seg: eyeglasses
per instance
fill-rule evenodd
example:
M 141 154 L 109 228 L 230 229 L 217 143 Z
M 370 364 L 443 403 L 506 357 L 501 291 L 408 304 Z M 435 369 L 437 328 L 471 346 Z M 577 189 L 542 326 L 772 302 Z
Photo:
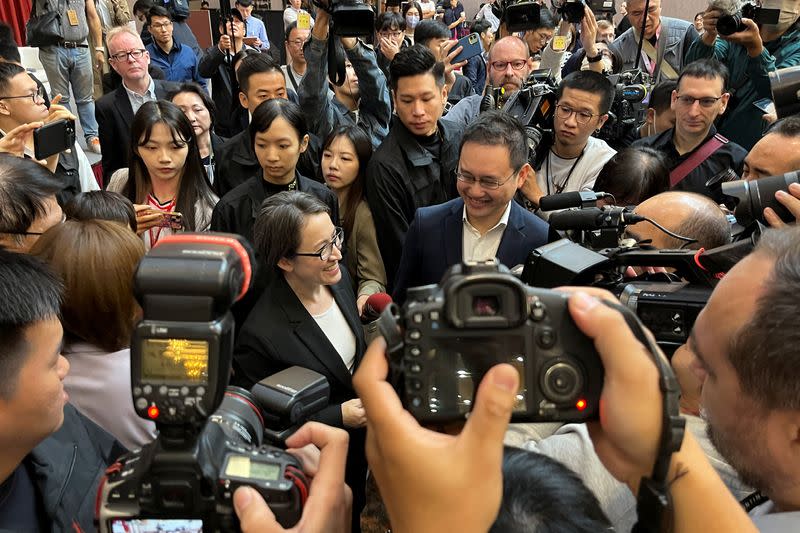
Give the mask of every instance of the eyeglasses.
M 690 107 L 694 105 L 695 102 L 699 102 L 701 106 L 705 108 L 709 108 L 713 107 L 716 102 L 723 98 L 724 95 L 719 97 L 706 97 L 696 98 L 691 96 L 685 95 L 678 95 L 677 98 L 678 103 L 686 107 Z
M 404 32 L 398 31 L 383 31 L 379 33 L 381 36 L 386 37 L 398 38 L 402 36 Z
M 524 60 L 515 60 L 513 61 L 495 61 L 490 63 L 490 65 L 494 70 L 501 71 L 505 71 L 510 64 L 513 70 L 521 70 L 528 62 Z
M 491 190 L 496 190 L 514 177 L 519 172 L 519 168 L 502 181 L 495 178 L 483 177 L 478 178 L 470 175 L 463 174 L 460 170 L 456 172 L 456 177 L 458 181 L 470 185 L 477 183 L 481 188 Z
M 166 23 L 156 24 L 151 24 L 150 27 L 152 29 L 161 30 L 169 27 L 172 26 L 172 22 L 164 22 Z
M 300 39 L 296 39 L 292 40 L 286 41 L 290 44 L 297 46 L 302 46 L 307 41 Z
M 121 62 L 126 61 L 129 57 L 135 60 L 141 59 L 146 51 L 145 49 L 137 49 L 124 52 L 120 52 L 110 56 L 110 59 L 117 62 Z
M 42 100 L 44 97 L 44 91 L 43 87 L 39 86 L 32 94 L 16 96 L 0 96 L 0 100 L 5 99 L 19 99 L 28 98 L 32 100 L 35 105 L 38 100 Z
M 0 231 L 0 233 L 5 234 L 12 235 L 35 236 L 40 236 L 44 234 L 44 232 L 39 232 L 17 231 Z M 66 222 L 67 218 L 66 214 L 62 212 L 61 220 L 57 225 L 63 224 Z
M 333 239 L 324 245 L 315 253 L 294 253 L 295 256 L 317 257 L 324 262 L 329 260 L 332 254 L 334 246 L 341 251 L 343 243 L 343 229 L 340 227 L 336 227 L 334 232 Z
M 576 118 L 576 123 L 584 125 L 589 123 L 594 116 L 600 116 L 600 114 L 596 114 L 585 111 L 578 111 L 568 106 L 560 105 L 556 105 L 556 116 L 562 120 L 568 120 L 574 113 Z

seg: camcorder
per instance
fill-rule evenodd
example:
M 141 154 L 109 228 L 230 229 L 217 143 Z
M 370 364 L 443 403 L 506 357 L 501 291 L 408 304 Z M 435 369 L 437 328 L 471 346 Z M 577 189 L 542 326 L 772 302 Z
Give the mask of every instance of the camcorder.
M 616 74 L 609 75 L 608 78 L 615 90 L 615 95 L 609 113 L 609 118 L 601 129 L 597 136 L 613 145 L 625 137 L 630 130 L 638 127 L 645 122 L 647 111 L 647 99 L 653 87 L 653 81 L 650 75 L 640 69 L 635 69 Z
M 599 18 L 606 18 L 606 13 L 609 17 L 616 12 L 613 0 L 565 0 L 557 6 L 557 12 L 567 21 L 574 24 L 581 24 L 585 14 L 584 6 L 588 6 L 593 13 Z
M 523 126 L 526 132 L 530 163 L 535 170 L 539 169 L 553 141 L 554 117 L 556 103 L 557 85 L 549 69 L 540 69 L 531 73 L 519 90 L 507 95 L 502 87 L 487 86 L 480 108 L 482 112 L 491 109 L 499 109 L 515 117 Z
M 143 258 L 135 274 L 134 292 L 143 309 L 143 319 L 136 325 L 131 344 L 131 379 L 133 404 L 138 416 L 155 422 L 159 434 L 154 442 L 125 455 L 108 469 L 98 491 L 98 526 L 100 532 L 161 531 L 239 531 L 232 503 L 233 492 L 241 485 L 256 488 L 284 528 L 292 526 L 299 520 L 309 487 L 298 460 L 279 448 L 264 444 L 265 436 L 279 443 L 307 416 L 328 404 L 329 387 L 324 376 L 295 366 L 255 384 L 251 391 L 227 386 L 231 369 L 234 321 L 229 307 L 246 293 L 253 279 L 251 246 L 241 237 L 227 234 L 186 234 L 166 236 Z
M 723 14 L 718 18 L 716 27 L 719 34 L 723 36 L 728 36 L 746 30 L 746 26 L 743 24 L 742 19 L 747 18 L 752 20 L 758 24 L 777 24 L 780 16 L 780 9 L 766 9 L 762 7 L 760 2 L 747 2 L 743 3 L 738 10 L 730 8 L 738 2 L 722 1 L 718 0 L 710 3 L 710 7 L 720 9 Z
M 379 317 L 379 329 L 387 341 L 392 383 L 398 391 L 407 410 L 420 422 L 437 423 L 464 419 L 472 407 L 476 389 L 484 374 L 495 364 L 508 363 L 518 370 L 521 382 L 512 416 L 512 421 L 580 421 L 597 417 L 604 374 L 602 364 L 591 340 L 580 332 L 568 313 L 566 293 L 526 286 L 505 267 L 491 261 L 453 265 L 438 284 L 409 289 L 403 309 L 392 303 Z

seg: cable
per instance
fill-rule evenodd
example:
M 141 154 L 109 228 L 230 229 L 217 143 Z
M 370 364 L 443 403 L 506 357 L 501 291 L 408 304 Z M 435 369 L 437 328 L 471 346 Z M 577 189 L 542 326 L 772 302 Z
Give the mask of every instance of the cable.
M 651 219 L 647 217 L 643 217 L 645 221 L 650 223 L 668 235 L 676 239 L 683 241 L 687 244 L 692 244 L 698 242 L 697 239 L 682 236 L 667 229 L 658 223 Z

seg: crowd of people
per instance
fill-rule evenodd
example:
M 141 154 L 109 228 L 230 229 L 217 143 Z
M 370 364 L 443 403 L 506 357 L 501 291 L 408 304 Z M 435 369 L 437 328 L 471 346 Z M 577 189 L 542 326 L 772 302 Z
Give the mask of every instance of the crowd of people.
M 662 16 L 662 0 L 617 1 L 617 15 L 585 6 L 580 22 L 567 22 L 562 4 L 544 5 L 523 32 L 508 32 L 499 0 L 484 3 L 472 17 L 459 0 L 389 3 L 375 17 L 374 33 L 360 37 L 336 36 L 328 3 L 289 0 L 283 13 L 283 35 L 269 34 L 250 0 L 236 0 L 213 45 L 202 51 L 176 5 L 137 0 L 130 12 L 115 0 L 69 0 L 60 42 L 39 48 L 51 92 L 23 67 L 9 28 L 0 24 L 0 467 L 0 531 L 94 530 L 95 496 L 104 471 L 123 453 L 149 444 L 159 432 L 133 408 L 130 339 L 143 312 L 133 295 L 133 276 L 140 259 L 170 234 L 207 231 L 237 234 L 251 243 L 257 263 L 251 290 L 232 307 L 236 334 L 230 383 L 246 388 L 292 365 L 311 369 L 328 378 L 330 403 L 285 442 L 314 480 L 297 531 L 626 531 L 651 519 L 643 503 L 659 486 L 668 502 L 663 525 L 675 531 L 792 531 L 800 528 L 800 400 L 794 294 L 800 289 L 800 232 L 790 220 L 800 218 L 800 184 L 796 182 L 773 194 L 784 213 L 765 208 L 754 249 L 721 277 L 683 345 L 670 355 L 687 430 L 664 479 L 655 479 L 654 466 L 662 457 L 664 392 L 652 356 L 609 302 L 615 297 L 594 287 L 567 288 L 571 320 L 593 341 L 605 368 L 600 419 L 587 424 L 509 424 L 521 378 L 511 365 L 496 365 L 481 380 L 467 424 L 440 432 L 416 423 L 389 382 L 384 340 L 368 343 L 368 323 L 376 318 L 369 298 L 388 295 L 401 306 L 411 288 L 437 283 L 454 264 L 495 260 L 510 268 L 526 263 L 531 251 L 560 239 L 541 199 L 568 192 L 603 192 L 599 205 L 624 206 L 647 220 L 627 226 L 624 237 L 647 249 L 711 249 L 733 243 L 735 222 L 713 177 L 728 173 L 748 181 L 800 171 L 800 116 L 781 117 L 754 104 L 770 98 L 770 73 L 800 64 L 800 0 L 763 0 L 762 8 L 780 10 L 773 24 L 744 19 L 738 32 L 722 36 L 716 28 L 723 11 L 716 1 L 690 21 Z M 614 129 L 617 74 L 637 70 L 649 83 L 636 120 Z M 85 140 L 43 160 L 36 159 L 36 129 L 61 120 L 80 121 Z M 244 532 L 282 531 L 266 503 L 253 489 L 237 489 L 235 510 Z M 532 123 L 522 95 L 534 78 L 552 86 L 551 123 Z M 463 60 L 458 39 L 473 34 L 481 52 Z M 82 147 L 103 157 L 96 175 Z

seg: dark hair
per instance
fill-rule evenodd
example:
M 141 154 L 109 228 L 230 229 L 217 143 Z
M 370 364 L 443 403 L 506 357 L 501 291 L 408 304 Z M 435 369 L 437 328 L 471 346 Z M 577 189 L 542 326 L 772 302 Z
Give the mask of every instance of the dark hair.
M 576 71 L 566 76 L 559 85 L 557 93 L 557 99 L 561 100 L 565 88 L 580 90 L 601 96 L 599 111 L 600 115 L 608 113 L 613 102 L 615 94 L 615 90 L 608 78 L 598 72 L 590 71 Z
M 797 314 L 797 294 L 800 287 L 800 227 L 791 225 L 781 229 L 769 229 L 763 232 L 753 254 L 774 259 L 774 266 L 764 274 L 763 288 L 749 321 L 742 326 L 729 347 L 729 359 L 738 377 L 742 391 L 766 409 L 800 410 L 800 382 L 797 378 L 797 369 L 800 365 L 800 351 L 796 350 L 800 342 L 800 329 L 795 326 Z
M 435 57 L 431 51 L 426 47 L 420 44 L 415 43 L 413 46 L 407 47 L 400 50 L 390 64 L 390 71 L 391 85 L 393 90 L 397 89 L 399 79 L 403 77 L 410 77 L 429 73 L 434 77 L 437 87 L 442 88 L 445 83 L 445 73 L 443 63 L 437 62 Z
M 285 41 L 289 41 L 291 37 L 292 32 L 296 29 L 297 29 L 297 21 L 293 21 L 286 27 L 285 32 Z
M 253 75 L 268 72 L 277 72 L 283 79 L 283 73 L 277 63 L 267 54 L 258 52 L 251 54 L 245 54 L 237 71 L 236 76 L 239 84 L 240 90 L 246 94 L 248 93 L 250 79 Z
M 722 80 L 722 86 L 723 92 L 728 87 L 729 73 L 728 68 L 715 58 L 704 58 L 692 62 L 685 66 L 681 71 L 677 81 L 677 89 L 684 77 L 699 78 L 712 80 L 718 78 Z
M 135 271 L 145 252 L 143 242 L 135 233 L 115 222 L 104 220 L 72 220 L 52 228 L 39 238 L 31 250 L 31 254 L 47 262 L 63 280 L 65 288 L 61 314 L 65 331 L 77 338 L 88 342 L 109 352 L 114 352 L 130 346 L 135 317 L 138 307 L 133 295 L 133 281 Z
M 25 340 L 25 330 L 37 322 L 50 319 L 58 318 L 62 295 L 62 284 L 56 275 L 41 261 L 27 254 L 18 254 L 0 248 L 0 326 L 0 399 L 9 400 L 15 395 L 19 373 L 26 360 L 28 349 Z
M 235 4 L 242 5 L 240 6 L 247 7 L 253 5 L 253 0 L 235 0 Z
M 503 495 L 498 515 L 488 533 L 554 533 L 558 532 L 593 533 L 609 529 L 611 525 L 595 496 L 574 472 L 554 459 L 534 452 L 505 446 L 502 469 L 503 479 Z
M 427 46 L 430 41 L 434 39 L 450 39 L 451 35 L 450 31 L 444 23 L 438 20 L 432 19 L 424 19 L 419 22 L 414 31 L 414 43 Z
M 21 58 L 18 47 L 13 35 L 11 28 L 7 24 L 0 22 L 0 58 L 4 59 L 7 61 L 21 63 Z
M 703 16 L 704 16 L 705 12 L 701 11 L 701 12 L 696 13 L 693 19 L 691 20 L 696 20 L 698 17 Z
M 677 89 L 677 82 L 674 80 L 664 80 L 657 83 L 651 92 L 648 107 L 654 109 L 659 113 L 666 111 L 671 107 L 671 96 L 673 91 Z
M 650 147 L 628 147 L 616 153 L 602 168 L 595 182 L 594 191 L 600 191 L 613 194 L 617 205 L 636 205 L 646 199 L 668 190 L 670 185 L 669 170 L 666 157 L 663 153 Z
M 511 167 L 516 171 L 522 168 L 528 161 L 528 154 L 527 137 L 521 124 L 513 115 L 499 110 L 491 110 L 480 114 L 467 127 L 463 135 L 459 150 L 459 155 L 466 143 L 470 142 L 486 146 L 503 146 L 508 149 Z
M 209 95 L 200 85 L 195 82 L 186 82 L 181 84 L 178 88 L 168 93 L 167 98 L 171 103 L 177 95 L 183 93 L 192 93 L 199 97 L 208 111 L 211 119 L 211 130 L 213 130 L 215 123 L 215 119 L 217 111 L 216 105 Z
M 406 24 L 404 16 L 398 13 L 386 11 L 376 17 L 375 26 L 376 32 L 379 32 L 389 30 L 397 30 L 404 31 L 406 28 Z
M 278 265 L 279 259 L 292 257 L 296 253 L 302 238 L 302 232 L 307 216 L 322 213 L 330 213 L 329 207 L 320 200 L 312 195 L 298 191 L 286 191 L 274 195 L 266 199 L 262 204 L 255 221 L 253 234 L 256 251 L 268 267 L 280 272 Z
M 231 63 L 235 70 L 237 63 L 250 56 L 262 55 L 261 54 L 260 50 L 250 48 L 245 48 L 239 51 L 231 58 Z M 258 72 L 253 72 L 248 74 L 248 78 L 253 74 Z M 237 79 L 238 77 L 238 70 L 237 68 L 236 73 Z M 238 84 L 238 78 L 235 82 Z M 238 105 L 238 99 L 235 104 Z
M 182 213 L 184 226 L 189 231 L 201 230 L 195 215 L 197 202 L 202 201 L 210 206 L 214 205 L 213 194 L 209 186 L 205 168 L 200 157 L 197 140 L 190 122 L 183 112 L 174 103 L 164 100 L 144 103 L 135 115 L 131 128 L 130 158 L 128 178 L 122 194 L 135 204 L 145 204 L 151 189 L 149 173 L 142 159 L 138 154 L 138 149 L 149 141 L 153 128 L 157 124 L 164 124 L 170 129 L 174 143 L 187 143 L 188 151 L 176 199 L 175 211 Z
M 162 17 L 167 18 L 172 22 L 173 18 L 169 11 L 165 8 L 159 5 L 155 5 L 149 9 L 146 16 L 147 24 L 150 25 L 151 23 L 152 17 Z
M 0 234 L 7 233 L 19 244 L 25 236 L 18 234 L 27 231 L 37 218 L 46 216 L 47 210 L 45 203 L 49 198 L 53 197 L 63 189 L 63 183 L 46 168 L 35 161 L 6 154 L 0 154 Z
M 21 66 L 14 63 L 4 62 L 0 62 L 0 95 L 8 95 L 11 79 L 21 74 L 26 73 L 26 70 Z
M 373 152 L 371 143 L 369 138 L 362 128 L 355 125 L 345 125 L 337 128 L 326 138 L 322 146 L 322 153 L 339 137 L 346 137 L 353 145 L 359 165 L 358 175 L 349 188 L 345 205 L 340 205 L 340 212 L 344 212 L 344 217 L 341 223 L 347 237 L 352 234 L 357 207 L 364 198 L 365 194 L 366 169 Z
M 253 113 L 249 127 L 250 145 L 254 151 L 256 133 L 266 132 L 271 126 L 275 119 L 280 117 L 287 121 L 297 133 L 299 141 L 302 141 L 303 137 L 308 134 L 308 129 L 304 114 L 299 105 L 285 99 L 270 99 L 263 102 L 257 106 Z
M 476 33 L 480 34 L 486 31 L 491 29 L 491 24 L 484 19 L 478 19 L 471 24 L 469 28 L 470 33 Z
M 417 9 L 420 19 L 420 23 L 422 19 L 422 14 L 423 12 L 420 3 L 414 0 L 405 3 L 402 12 L 402 16 L 405 18 L 409 10 L 413 7 Z
M 135 210 L 131 201 L 121 194 L 104 190 L 77 193 L 64 207 L 64 212 L 67 218 L 81 221 L 90 220 L 104 220 L 122 223 L 135 232 L 137 228 L 137 223 Z
M 767 131 L 766 134 L 776 134 L 787 137 L 800 137 L 800 115 L 792 115 L 776 121 Z
M 146 13 L 150 10 L 150 8 L 154 6 L 153 0 L 136 0 L 132 7 L 132 12 L 134 15 L 139 12 Z

